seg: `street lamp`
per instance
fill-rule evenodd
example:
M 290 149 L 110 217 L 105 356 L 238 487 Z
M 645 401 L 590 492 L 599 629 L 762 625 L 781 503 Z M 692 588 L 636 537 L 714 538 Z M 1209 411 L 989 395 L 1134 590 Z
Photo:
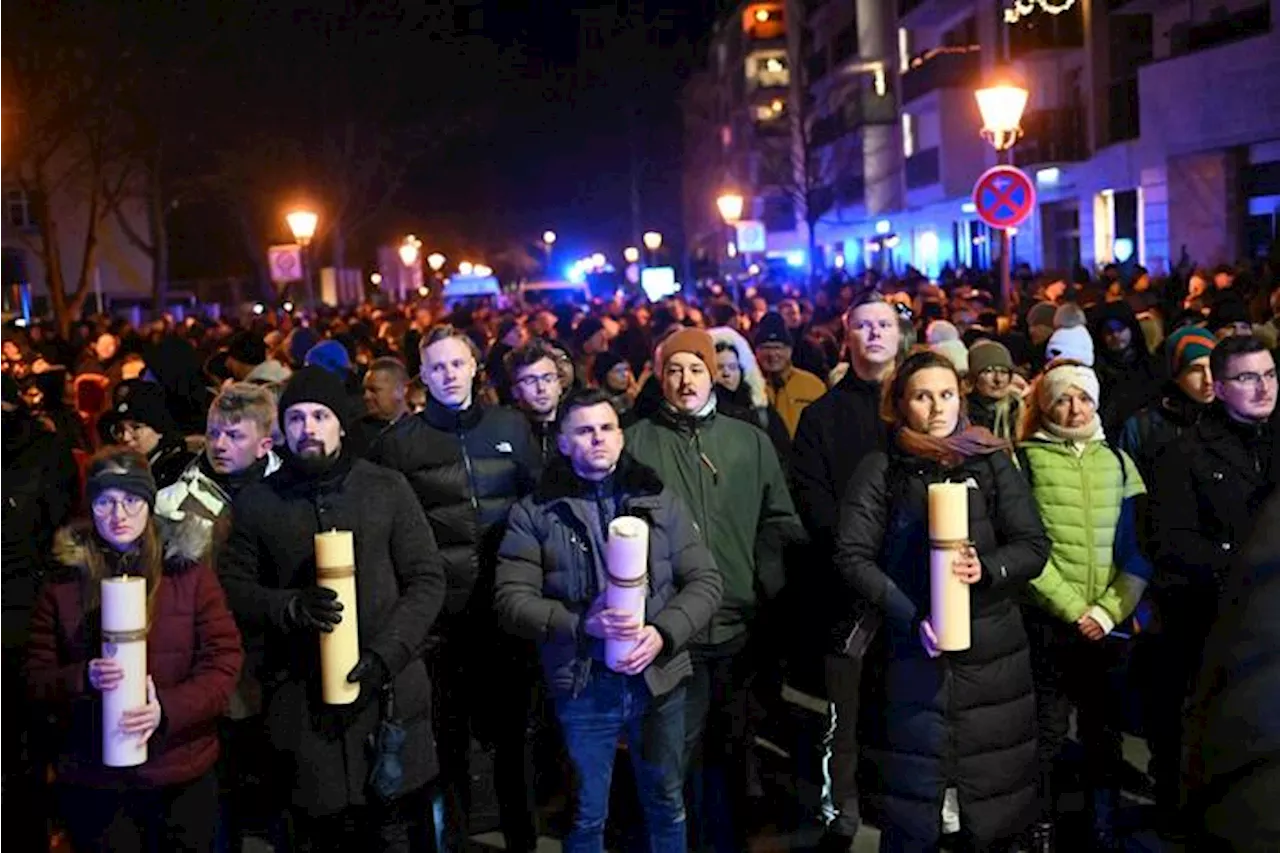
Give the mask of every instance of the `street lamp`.
M 300 257 L 301 273 L 307 294 L 308 307 L 314 309 L 315 301 L 308 260 L 308 248 L 314 237 L 318 226 L 318 213 L 303 209 L 298 209 L 287 214 L 285 219 L 296 241 L 300 247 Z
M 545 230 L 542 236 L 542 244 L 544 251 L 546 273 L 550 274 L 552 259 L 552 248 L 557 239 L 557 233 L 551 230 Z
M 397 250 L 403 265 L 408 271 L 410 281 L 408 287 L 416 289 L 423 287 L 420 259 L 422 242 L 415 236 L 410 233 L 403 241 Z M 399 293 L 401 300 L 405 298 L 407 287 L 402 284 L 399 288 Z
M 1002 164 L 1011 163 L 1011 150 L 1022 133 L 1020 122 L 1030 94 L 1026 88 L 1008 83 L 1001 83 L 996 85 L 977 90 L 975 94 L 983 125 L 981 131 L 983 138 L 991 144 L 997 153 L 997 161 Z M 1005 309 L 1011 311 L 1013 307 L 1013 296 L 1010 265 L 1010 235 L 1008 229 L 1000 229 L 1000 283 L 1002 303 Z
M 437 273 L 442 269 L 446 262 L 446 257 L 442 254 L 438 252 L 430 254 L 427 258 L 427 262 L 432 271 Z
M 640 253 L 639 249 L 633 246 L 629 246 L 623 249 L 623 259 L 629 264 L 634 264 L 638 262 L 640 257 Z
M 473 274 L 474 270 L 474 265 L 470 262 L 465 260 L 459 263 L 459 273 L 464 276 L 469 276 Z
M 557 235 L 554 231 L 548 230 L 543 233 L 542 238 L 545 245 L 549 247 L 555 243 L 557 239 Z
M 717 198 L 716 205 L 723 220 L 727 225 L 732 225 L 740 221 L 744 210 L 745 200 L 743 196 L 735 192 L 725 192 Z
M 642 237 L 642 242 L 647 249 L 652 252 L 656 252 L 662 245 L 663 241 L 663 237 L 661 233 L 656 231 L 646 231 Z
M 473 267 L 473 274 L 479 277 L 488 277 L 493 275 L 493 271 L 491 267 L 483 264 L 478 264 Z

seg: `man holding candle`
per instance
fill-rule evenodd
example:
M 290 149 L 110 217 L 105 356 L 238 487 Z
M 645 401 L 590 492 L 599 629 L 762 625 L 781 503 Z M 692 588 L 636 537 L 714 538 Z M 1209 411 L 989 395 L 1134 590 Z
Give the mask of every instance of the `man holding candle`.
M 473 735 L 495 751 L 495 779 L 507 850 L 531 850 L 536 844 L 529 768 L 524 753 L 531 689 L 536 676 L 532 648 L 500 631 L 493 614 L 492 587 L 497 551 L 510 505 L 533 488 L 539 458 L 528 425 L 519 413 L 507 408 L 482 406 L 472 394 L 480 359 L 474 343 L 463 332 L 445 324 L 434 328 L 421 341 L 421 377 L 430 395 L 424 412 L 401 420 L 376 443 L 368 458 L 407 477 L 439 543 L 448 581 L 444 610 L 427 646 L 427 663 L 435 690 L 435 730 L 440 746 L 441 782 L 445 821 L 439 846 L 452 850 L 463 848 L 471 799 L 470 744 Z
M 430 684 L 419 652 L 444 600 L 444 576 L 434 537 L 408 484 L 400 475 L 354 457 L 343 441 L 349 428 L 346 390 L 341 380 L 319 367 L 306 367 L 294 373 L 280 396 L 280 422 L 288 450 L 282 470 L 241 492 L 235 504 L 233 527 L 220 563 L 223 586 L 243 631 L 260 639 L 266 652 L 260 669 L 268 735 L 281 763 L 292 770 L 292 804 L 298 838 L 307 850 L 402 850 L 413 825 L 426 810 L 419 791 L 436 776 L 435 746 L 430 725 Z M 360 688 L 352 704 L 327 705 L 322 701 L 319 634 L 340 625 L 345 615 L 334 591 L 319 584 L 315 534 L 334 530 L 351 532 L 353 543 L 360 657 L 345 679 Z M 406 732 L 399 756 L 403 772 L 394 795 L 376 794 L 370 786 L 372 740 L 389 712 Z
M 535 492 L 513 507 L 497 570 L 496 608 L 505 628 L 539 642 L 544 674 L 578 779 L 577 812 L 566 851 L 602 851 L 614 754 L 619 736 L 626 731 L 652 850 L 675 851 L 685 848 L 685 820 L 682 793 L 683 776 L 685 680 L 693 670 L 685 645 L 709 623 L 721 597 L 722 579 L 683 502 L 648 468 L 626 455 L 617 413 L 604 390 L 581 391 L 564 401 L 556 445 L 566 458 L 550 467 Z M 605 586 L 616 569 L 605 560 L 610 522 L 621 516 L 636 516 L 649 524 L 646 601 L 641 619 L 605 605 Z M 635 649 L 612 670 L 604 663 L 607 640 L 635 640 Z
M 753 425 L 717 414 L 713 383 L 717 363 L 713 339 L 706 331 L 687 327 L 667 337 L 660 345 L 658 375 L 665 399 L 656 415 L 627 429 L 626 440 L 636 460 L 654 469 L 687 505 L 711 549 L 724 580 L 723 601 L 708 627 L 690 647 L 694 671 L 689 687 L 686 720 L 686 750 L 693 773 L 695 808 L 703 825 L 694 837 L 723 851 L 740 851 L 746 843 L 743 834 L 749 818 L 746 799 L 761 793 L 753 756 L 750 693 L 757 669 L 756 658 L 774 650 L 749 647 L 752 628 L 761 609 L 779 593 L 784 583 L 782 548 L 788 542 L 805 539 L 776 453 L 766 433 Z M 697 806 L 708 788 L 707 800 L 723 803 L 729 814 L 714 814 Z

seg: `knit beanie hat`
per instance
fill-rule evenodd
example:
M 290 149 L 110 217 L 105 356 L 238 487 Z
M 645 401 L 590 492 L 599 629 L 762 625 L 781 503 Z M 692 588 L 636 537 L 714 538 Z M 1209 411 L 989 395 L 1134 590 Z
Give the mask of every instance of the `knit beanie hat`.
M 350 355 L 342 343 L 336 340 L 328 340 L 319 342 L 306 353 L 305 365 L 320 367 L 338 376 L 342 376 L 351 370 L 351 360 Z
M 661 363 L 660 368 L 660 375 L 665 373 L 666 364 L 673 355 L 684 352 L 692 353 L 699 357 L 713 374 L 716 369 L 716 360 L 714 344 L 711 335 L 702 329 L 686 328 L 673 334 L 661 343 L 660 352 Z
M 113 488 L 141 498 L 146 501 L 149 508 L 154 510 L 157 491 L 157 486 L 149 467 L 145 463 L 138 466 L 131 465 L 117 458 L 106 458 L 94 462 L 87 473 L 85 488 L 87 498 L 90 505 L 102 492 Z
M 1009 350 L 1002 344 L 992 340 L 986 339 L 975 342 L 968 351 L 969 374 L 976 376 L 988 368 L 1001 367 L 1013 370 L 1013 362 Z
M 970 368 L 968 351 L 962 342 L 957 339 L 950 339 L 929 345 L 932 351 L 948 359 L 959 373 L 963 375 L 970 372 Z
M 622 356 L 612 351 L 606 351 L 596 355 L 592 365 L 592 378 L 596 385 L 604 388 L 606 378 L 613 368 L 625 361 Z
M 1052 327 L 1057 309 L 1053 303 L 1047 302 L 1039 302 L 1030 309 L 1027 315 L 1027 324 L 1028 328 L 1037 326 Z
M 927 343 L 931 345 L 953 340 L 960 340 L 961 336 L 956 326 L 951 322 L 944 320 L 936 320 L 928 324 L 925 336 Z
M 1087 325 L 1087 315 L 1083 308 L 1075 303 L 1069 302 L 1063 304 L 1056 309 L 1053 316 L 1053 325 L 1055 329 L 1083 326 Z
M 1070 386 L 1076 386 L 1088 394 L 1095 404 L 1100 404 L 1100 384 L 1096 374 L 1091 367 L 1069 362 L 1050 365 L 1037 382 L 1037 403 L 1042 411 L 1047 410 Z
M 1049 337 L 1045 348 L 1046 358 L 1051 361 L 1060 358 L 1072 359 L 1090 367 L 1094 365 L 1094 350 L 1093 341 L 1086 327 L 1078 326 L 1058 329 Z
M 350 414 L 351 402 L 343 383 L 338 375 L 324 368 L 312 365 L 294 372 L 284 387 L 279 400 L 278 413 L 280 428 L 284 430 L 286 412 L 291 406 L 301 403 L 317 403 L 330 409 L 338 419 L 343 429 L 347 430 Z
M 1169 361 L 1169 375 L 1176 378 L 1196 359 L 1209 356 L 1216 346 L 1217 341 L 1214 335 L 1204 328 L 1196 326 L 1189 326 L 1178 330 L 1169 337 L 1166 343 L 1166 349 Z
M 178 431 L 173 417 L 168 410 L 166 394 L 161 385 L 138 379 L 123 381 L 115 390 L 116 401 L 112 411 L 106 419 L 113 425 L 125 421 L 131 421 L 149 426 L 162 436 Z
M 789 347 L 794 345 L 793 338 L 780 314 L 772 311 L 765 314 L 756 328 L 753 341 L 755 347 L 760 347 L 767 344 L 774 343 L 782 344 Z

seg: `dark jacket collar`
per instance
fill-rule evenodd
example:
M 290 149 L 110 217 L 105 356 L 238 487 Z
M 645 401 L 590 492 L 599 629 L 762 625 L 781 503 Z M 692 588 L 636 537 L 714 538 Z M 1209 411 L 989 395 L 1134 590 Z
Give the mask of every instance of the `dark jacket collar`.
M 451 409 L 438 402 L 435 398 L 428 395 L 427 405 L 421 415 L 429 425 L 438 430 L 452 432 L 460 432 L 472 430 L 480 421 L 483 416 L 483 407 L 473 399 L 471 406 L 466 409 L 458 410 Z
M 832 389 L 845 393 L 874 396 L 878 399 L 881 392 L 881 383 L 868 381 L 858 376 L 851 363 L 849 368 L 841 379 Z
M 713 423 L 716 417 L 717 409 L 713 406 L 710 411 L 702 415 L 692 415 L 681 412 L 663 401 L 659 406 L 653 418 L 656 423 L 679 432 L 692 433 Z M 714 389 L 710 399 L 717 400 Z
M 283 464 L 279 473 L 267 478 L 264 482 L 277 483 L 282 491 L 290 491 L 310 493 L 328 492 L 338 489 L 354 465 L 356 458 L 344 443 L 337 459 L 331 467 L 319 474 L 313 474 L 300 466 L 295 456 L 287 452 L 283 454 Z
M 558 500 L 578 498 L 595 499 L 595 485 L 578 477 L 564 458 L 558 458 L 544 473 L 533 493 L 533 501 L 538 504 L 547 504 Z M 660 494 L 664 487 L 662 481 L 654 470 L 636 460 L 624 451 L 611 478 L 615 493 L 630 498 L 654 497 Z

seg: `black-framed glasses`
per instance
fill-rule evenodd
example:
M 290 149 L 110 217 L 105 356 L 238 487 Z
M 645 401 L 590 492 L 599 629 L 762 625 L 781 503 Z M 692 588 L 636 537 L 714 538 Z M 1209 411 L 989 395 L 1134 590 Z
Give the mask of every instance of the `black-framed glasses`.
M 546 373 L 548 374 L 530 375 L 523 376 L 514 383 L 526 389 L 531 389 L 537 386 L 549 386 L 558 383 L 560 378 L 558 373 Z
M 141 497 L 127 493 L 122 498 L 115 498 L 104 494 L 95 498 L 91 505 L 92 512 L 96 518 L 103 519 L 110 518 L 118 507 L 125 517 L 137 517 L 148 503 Z
M 1277 370 L 1274 368 L 1263 373 L 1253 372 L 1244 372 L 1232 377 L 1227 377 L 1225 381 L 1240 385 L 1245 385 L 1257 388 L 1276 383 L 1277 381 Z

